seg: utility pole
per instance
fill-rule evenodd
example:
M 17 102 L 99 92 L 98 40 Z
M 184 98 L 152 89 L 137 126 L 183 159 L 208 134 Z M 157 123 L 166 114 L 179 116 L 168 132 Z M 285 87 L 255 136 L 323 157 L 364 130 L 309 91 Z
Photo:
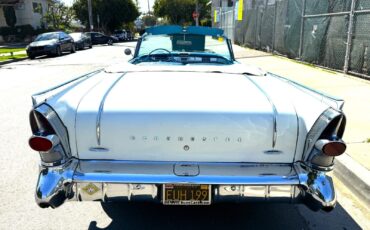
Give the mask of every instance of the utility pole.
M 98 13 L 97 16 L 97 21 L 98 27 L 98 31 L 100 31 L 100 18 Z
M 90 27 L 89 30 L 92 31 L 93 31 L 94 28 L 93 23 L 92 7 L 92 3 L 91 0 L 88 0 L 88 9 L 89 23 Z
M 149 0 L 147 0 L 148 8 L 148 14 L 150 14 L 150 4 Z
M 196 16 L 195 20 L 196 26 L 199 26 L 199 7 L 198 0 L 196 1 L 195 10 Z

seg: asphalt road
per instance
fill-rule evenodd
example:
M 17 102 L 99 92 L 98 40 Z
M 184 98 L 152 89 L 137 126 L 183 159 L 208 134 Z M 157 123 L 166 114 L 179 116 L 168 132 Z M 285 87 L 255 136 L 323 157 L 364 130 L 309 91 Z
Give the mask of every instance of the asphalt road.
M 0 66 L 0 201 L 0 229 L 103 229 L 107 228 L 122 229 L 226 229 L 361 229 L 359 219 L 364 211 L 358 210 L 350 195 L 343 195 L 338 189 L 339 204 L 335 210 L 330 213 L 309 211 L 304 205 L 270 204 L 245 204 L 241 205 L 229 204 L 216 205 L 208 207 L 171 207 L 153 204 L 131 204 L 119 203 L 101 204 L 97 202 L 69 202 L 57 209 L 40 209 L 34 201 L 34 193 L 38 172 L 39 155 L 28 147 L 27 141 L 31 134 L 28 122 L 28 114 L 31 108 L 31 102 L 30 95 L 34 93 L 88 72 L 114 63 L 125 62 L 130 58 L 123 53 L 126 46 L 134 47 L 135 42 L 118 44 L 111 46 L 97 46 L 91 49 L 54 58 L 39 58 L 35 60 L 27 60 L 6 65 Z

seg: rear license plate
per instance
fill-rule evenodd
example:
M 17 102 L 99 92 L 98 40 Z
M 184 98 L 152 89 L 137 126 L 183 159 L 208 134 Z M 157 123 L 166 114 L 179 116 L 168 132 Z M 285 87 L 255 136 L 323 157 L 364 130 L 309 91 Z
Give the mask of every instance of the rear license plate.
M 163 204 L 168 205 L 211 205 L 211 185 L 186 184 L 163 184 Z

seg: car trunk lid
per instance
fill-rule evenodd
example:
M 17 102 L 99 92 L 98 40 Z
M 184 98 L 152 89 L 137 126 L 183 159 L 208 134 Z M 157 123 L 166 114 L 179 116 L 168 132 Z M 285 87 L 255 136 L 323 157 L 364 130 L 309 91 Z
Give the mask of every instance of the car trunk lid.
M 76 126 L 77 146 L 79 157 L 83 159 L 147 160 L 155 161 L 228 162 L 279 162 L 283 163 L 292 162 L 294 157 L 297 130 L 296 115 L 292 106 L 287 103 L 277 109 L 267 93 L 263 91 L 253 79 L 245 75 L 196 72 L 157 72 L 136 72 L 111 74 L 107 79 L 93 89 L 82 99 L 77 111 Z

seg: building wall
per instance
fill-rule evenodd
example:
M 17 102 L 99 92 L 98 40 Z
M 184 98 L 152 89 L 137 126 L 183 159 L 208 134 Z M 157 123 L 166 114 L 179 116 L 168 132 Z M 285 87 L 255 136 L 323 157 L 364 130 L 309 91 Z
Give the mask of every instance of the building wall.
M 42 15 L 44 15 L 47 11 L 47 0 L 28 0 L 21 4 L 17 4 L 14 6 L 17 19 L 17 21 L 16 26 L 29 24 L 35 28 L 35 29 L 41 27 L 42 22 L 41 24 Z M 0 8 L 0 27 L 5 26 L 7 26 L 6 23 L 3 13 L 3 10 L 1 6 Z M 41 4 L 41 12 L 39 12 L 35 11 L 33 5 L 34 3 L 39 4 Z
M 5 17 L 4 16 L 2 7 L 0 7 L 0 27 L 7 26 L 6 24 Z
M 15 25 L 24 25 L 29 24 L 33 26 L 35 28 L 41 27 L 41 23 L 42 15 L 46 13 L 47 9 L 47 4 L 46 0 L 32 0 L 30 1 L 24 1 L 24 3 L 16 7 L 17 24 Z M 41 4 L 42 12 L 39 12 L 35 11 L 33 5 L 35 3 Z

